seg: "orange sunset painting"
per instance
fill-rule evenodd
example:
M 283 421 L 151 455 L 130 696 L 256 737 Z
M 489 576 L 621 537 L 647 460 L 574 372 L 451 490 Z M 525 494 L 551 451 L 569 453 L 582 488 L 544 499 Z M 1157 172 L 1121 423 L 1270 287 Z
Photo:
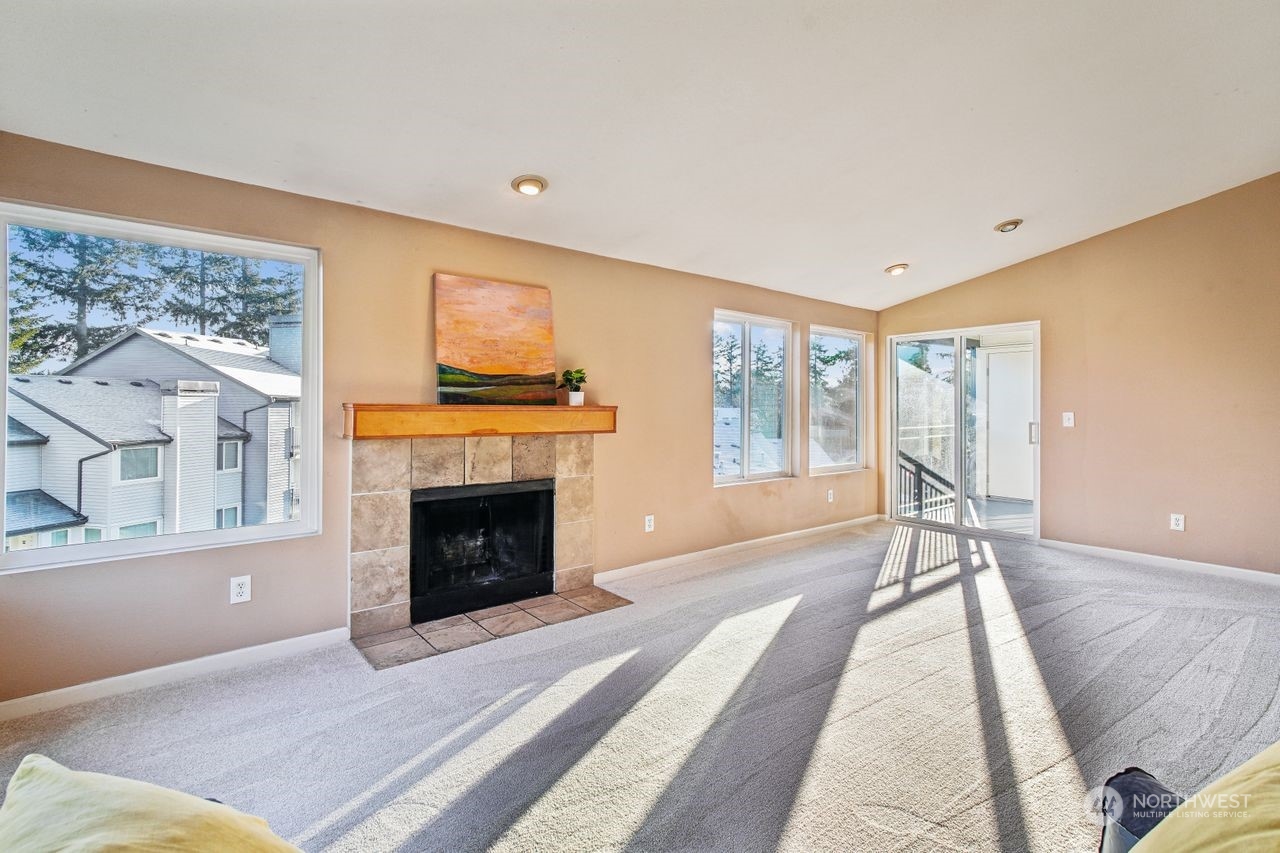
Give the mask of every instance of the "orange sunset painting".
M 435 273 L 434 284 L 438 402 L 442 404 L 498 404 L 555 405 L 555 357 L 550 292 L 547 288 L 490 281 Z

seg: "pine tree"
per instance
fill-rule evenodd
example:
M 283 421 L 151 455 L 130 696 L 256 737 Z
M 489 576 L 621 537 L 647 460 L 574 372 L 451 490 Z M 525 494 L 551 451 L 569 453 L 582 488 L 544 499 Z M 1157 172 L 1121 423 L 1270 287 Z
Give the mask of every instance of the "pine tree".
M 16 225 L 12 230 L 16 245 L 10 250 L 10 299 L 32 311 L 36 305 L 56 311 L 66 307 L 65 320 L 30 315 L 25 325 L 10 323 L 19 336 L 10 335 L 11 362 L 33 365 L 51 357 L 80 358 L 113 338 L 133 322 L 144 323 L 153 318 L 163 285 L 138 271 L 146 250 L 142 244 L 117 239 Z M 95 312 L 121 322 L 101 325 Z M 39 323 L 38 333 L 31 334 L 30 322 Z
M 300 309 L 300 277 L 294 269 L 287 269 L 276 275 L 264 275 L 262 262 L 256 258 L 234 258 L 234 275 L 209 299 L 217 311 L 217 324 L 213 329 L 220 336 L 242 338 L 258 345 L 266 345 L 268 338 L 269 320 L 271 316 L 294 314 Z
M 45 318 L 36 314 L 27 306 L 11 300 L 9 316 L 9 373 L 14 374 L 28 373 L 37 368 L 52 355 L 44 344 L 45 339 L 41 334 Z
M 178 323 L 195 325 L 200 334 L 208 334 L 210 325 L 226 319 L 215 299 L 216 294 L 232 285 L 238 272 L 238 259 L 230 256 L 183 248 L 151 246 L 148 256 L 148 264 L 167 286 L 167 294 L 163 303 L 164 312 Z
M 739 338 L 713 332 L 713 357 L 715 404 L 716 408 L 738 408 L 741 404 L 742 372 L 741 342 Z

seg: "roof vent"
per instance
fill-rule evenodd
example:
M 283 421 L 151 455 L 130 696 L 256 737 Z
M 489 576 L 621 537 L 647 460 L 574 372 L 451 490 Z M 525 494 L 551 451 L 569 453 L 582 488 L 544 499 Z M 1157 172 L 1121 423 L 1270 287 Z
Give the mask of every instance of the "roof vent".
M 59 384 L 70 385 L 72 384 L 72 380 L 64 378 L 59 378 L 58 380 Z
M 13 377 L 15 381 L 25 383 L 30 383 L 30 378 L 23 376 L 17 376 Z
M 170 333 L 163 331 L 158 331 L 154 333 L 160 337 L 166 337 L 164 338 L 173 337 Z
M 95 384 L 102 386 L 107 386 L 108 382 L 105 380 L 95 380 Z
M 221 339 L 217 338 L 210 338 L 209 340 L 214 343 L 220 344 L 224 342 Z
M 130 381 L 129 385 L 136 387 L 144 387 L 144 383 L 140 381 L 134 380 L 135 381 Z

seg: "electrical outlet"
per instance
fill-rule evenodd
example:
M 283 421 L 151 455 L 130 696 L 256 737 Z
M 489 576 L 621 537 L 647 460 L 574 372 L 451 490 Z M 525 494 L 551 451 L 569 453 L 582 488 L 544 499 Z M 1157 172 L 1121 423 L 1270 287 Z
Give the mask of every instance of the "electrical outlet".
M 644 517 L 644 529 L 646 533 L 654 532 L 655 526 L 655 516 L 651 514 Z
M 251 600 L 251 576 L 232 577 L 230 581 L 230 603 L 234 604 L 248 602 Z
M 1075 419 L 1074 412 L 1062 412 L 1062 426 L 1065 428 L 1071 428 L 1075 426 Z
M 828 489 L 826 496 L 828 503 L 834 503 L 834 489 Z
M 1176 513 L 1170 515 L 1170 528 L 1172 531 L 1185 532 L 1185 515 Z

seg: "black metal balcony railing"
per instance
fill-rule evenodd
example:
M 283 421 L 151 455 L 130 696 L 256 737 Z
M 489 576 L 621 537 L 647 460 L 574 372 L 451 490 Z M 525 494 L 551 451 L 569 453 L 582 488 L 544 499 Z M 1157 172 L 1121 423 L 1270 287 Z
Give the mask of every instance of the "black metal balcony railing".
M 955 522 L 955 487 L 953 483 L 921 461 L 899 450 L 898 454 L 897 515 L 949 523 Z

